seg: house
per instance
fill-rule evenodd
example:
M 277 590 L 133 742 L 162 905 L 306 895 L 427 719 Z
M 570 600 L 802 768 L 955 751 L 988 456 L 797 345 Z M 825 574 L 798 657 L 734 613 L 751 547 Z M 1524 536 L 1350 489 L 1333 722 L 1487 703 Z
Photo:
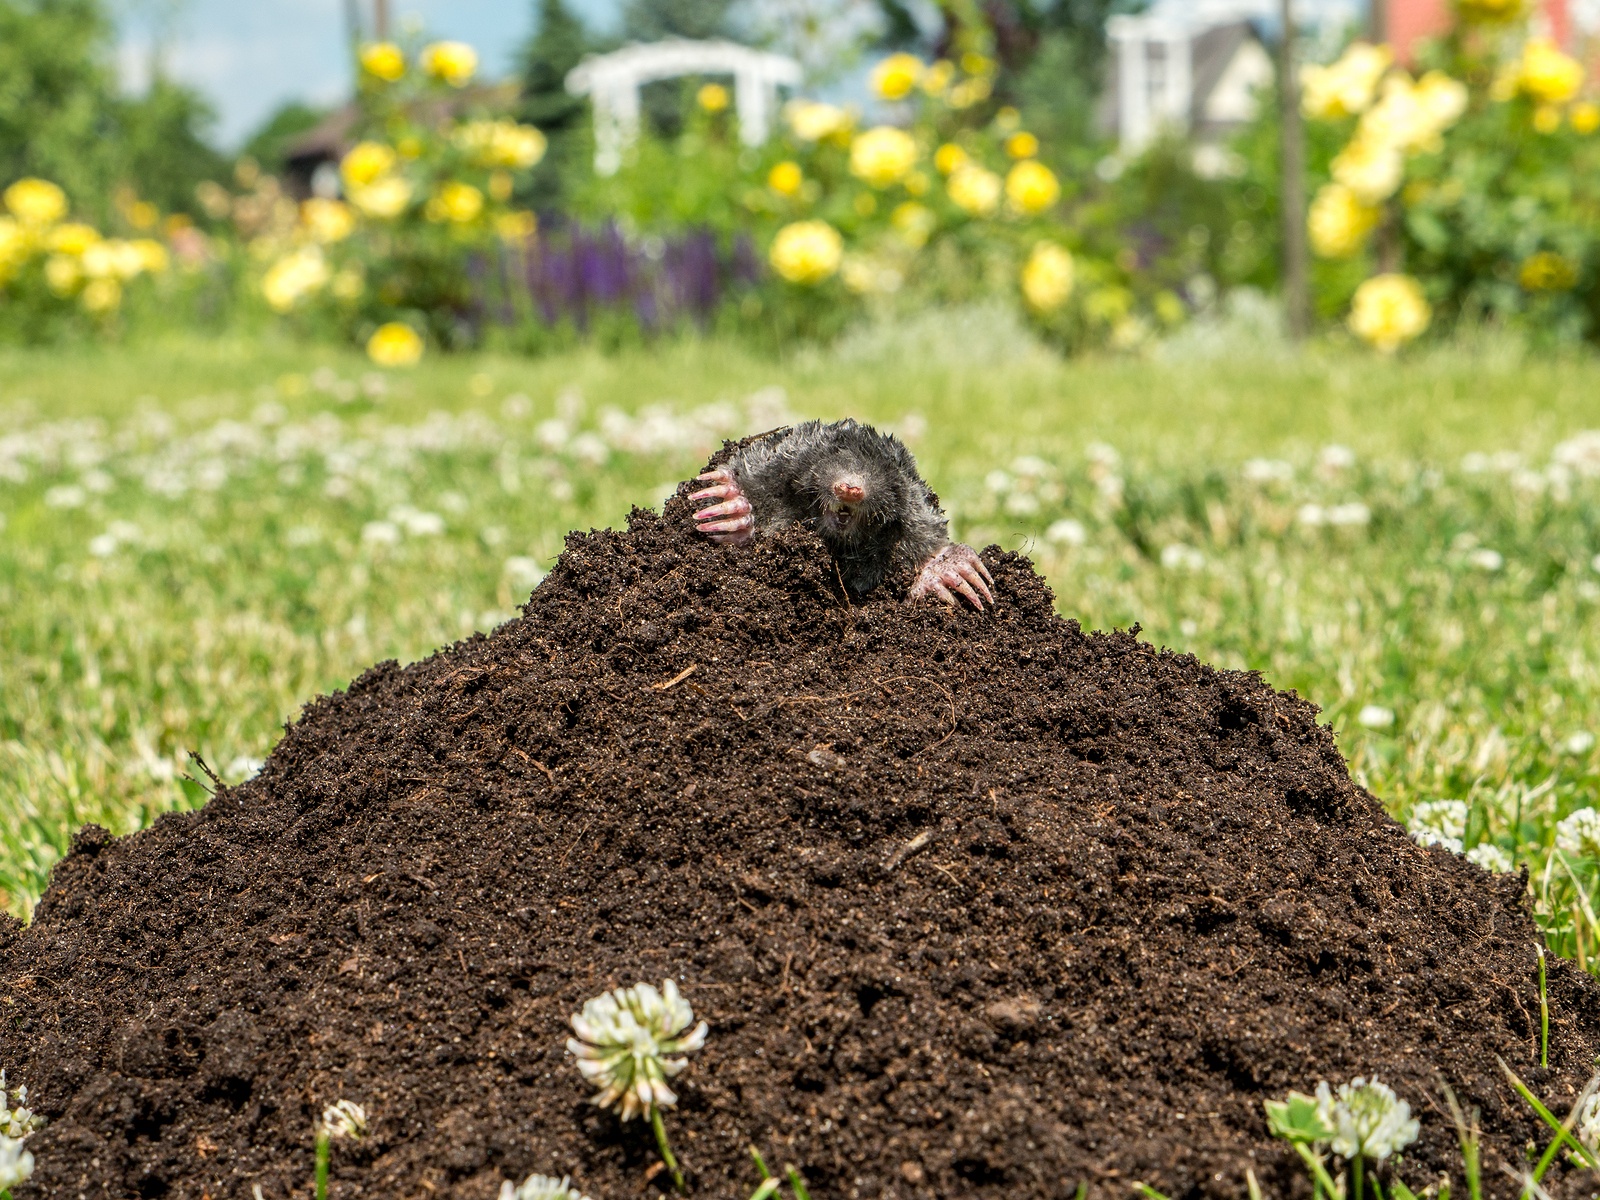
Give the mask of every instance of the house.
M 1272 80 L 1276 68 L 1266 38 L 1276 37 L 1281 0 L 1156 0 L 1142 14 L 1113 17 L 1106 28 L 1111 47 L 1108 84 L 1101 110 L 1103 126 L 1117 136 L 1122 156 L 1135 154 L 1166 129 L 1193 137 L 1200 149 L 1217 148 L 1226 135 L 1254 117 L 1257 91 Z M 1419 42 L 1447 31 L 1452 16 L 1453 0 L 1381 0 L 1385 37 L 1402 63 L 1409 63 Z M 1331 53 L 1352 32 L 1366 32 L 1372 17 L 1369 0 L 1292 0 L 1297 24 Z M 1535 0 L 1534 29 L 1580 54 L 1600 36 L 1600 0 Z
M 1101 116 L 1125 155 L 1136 153 L 1165 129 L 1194 136 L 1202 145 L 1214 145 L 1255 115 L 1258 90 L 1271 82 L 1275 68 L 1262 32 L 1277 22 L 1278 0 L 1158 0 L 1141 14 L 1113 17 L 1106 28 L 1111 45 L 1110 76 Z M 1365 20 L 1362 0 L 1295 0 L 1298 20 L 1338 36 Z

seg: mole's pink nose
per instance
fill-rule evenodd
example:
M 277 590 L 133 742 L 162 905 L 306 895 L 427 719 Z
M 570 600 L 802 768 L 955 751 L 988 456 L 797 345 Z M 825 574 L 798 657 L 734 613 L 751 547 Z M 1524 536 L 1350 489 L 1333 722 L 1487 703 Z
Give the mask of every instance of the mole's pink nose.
M 864 499 L 865 491 L 863 487 L 856 483 L 844 481 L 837 481 L 832 486 L 832 490 L 840 502 L 851 504 L 858 504 Z

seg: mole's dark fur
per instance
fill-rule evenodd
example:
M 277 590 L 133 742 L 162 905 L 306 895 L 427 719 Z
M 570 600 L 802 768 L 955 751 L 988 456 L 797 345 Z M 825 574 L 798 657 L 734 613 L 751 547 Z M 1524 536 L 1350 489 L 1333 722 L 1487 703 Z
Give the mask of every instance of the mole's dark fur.
M 777 431 L 737 450 L 724 466 L 730 471 L 750 502 L 758 531 L 802 521 L 816 529 L 833 553 L 845 585 L 858 596 L 869 592 L 890 575 L 917 571 L 930 557 L 949 544 L 948 524 L 935 495 L 919 475 L 912 453 L 897 439 L 851 419 L 828 424 L 815 420 Z M 861 477 L 867 495 L 855 519 L 841 526 L 827 519 L 834 481 L 849 473 Z

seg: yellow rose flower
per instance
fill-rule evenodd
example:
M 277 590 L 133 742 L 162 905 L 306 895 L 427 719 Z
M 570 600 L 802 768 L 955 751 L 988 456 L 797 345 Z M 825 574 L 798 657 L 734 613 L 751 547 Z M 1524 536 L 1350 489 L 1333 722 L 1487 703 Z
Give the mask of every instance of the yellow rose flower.
M 72 294 L 83 280 L 83 274 L 80 263 L 75 257 L 65 254 L 53 254 L 45 263 L 44 272 L 47 285 L 55 295 L 62 297 Z
M 409 205 L 412 195 L 411 185 L 405 180 L 396 176 L 387 176 L 363 187 L 352 189 L 349 194 L 350 202 L 366 216 L 381 219 L 392 219 L 401 215 Z
M 1012 207 L 1023 214 L 1034 215 L 1048 210 L 1059 200 L 1061 193 L 1059 181 L 1050 169 L 1033 159 L 1026 159 L 1015 164 L 1007 175 L 1005 187 L 1007 198 Z
M 906 131 L 887 126 L 878 126 L 853 138 L 850 151 L 850 168 L 852 173 L 876 188 L 886 188 L 903 179 L 916 162 L 918 153 L 915 141 Z
M 84 250 L 81 256 L 81 261 L 85 275 L 95 279 L 113 279 L 124 281 L 133 279 L 146 269 L 146 255 L 133 243 L 119 239 L 107 239 L 95 243 Z
M 912 54 L 897 53 L 889 56 L 876 65 L 870 76 L 870 85 L 874 93 L 885 100 L 898 101 L 910 94 L 922 77 L 925 69 L 924 64 Z
M 139 258 L 142 272 L 154 275 L 165 273 L 170 265 L 170 257 L 165 246 L 158 241 L 148 238 L 134 239 L 130 244 L 130 248 Z
M 1331 170 L 1334 180 L 1349 189 L 1363 204 L 1378 205 L 1398 191 L 1404 175 L 1404 162 L 1400 149 L 1391 144 L 1357 136 L 1332 161 Z
M 427 203 L 425 214 L 430 221 L 468 224 L 476 220 L 483 210 L 484 200 L 482 192 L 474 186 L 457 181 L 447 181 Z
M 1025 298 L 1030 307 L 1041 313 L 1058 309 L 1069 299 L 1074 286 L 1074 262 L 1070 253 L 1055 243 L 1040 241 L 1033 248 L 1021 272 L 1021 287 Z
M 958 83 L 950 89 L 948 102 L 952 108 L 959 109 L 969 108 L 986 100 L 992 93 L 992 82 L 987 78 L 971 78 Z
M 1313 250 L 1319 257 L 1334 259 L 1348 258 L 1358 253 L 1377 224 L 1381 213 L 1377 208 L 1361 202 L 1350 189 L 1339 183 L 1329 183 L 1319 190 L 1310 207 L 1307 223 L 1309 239 Z
M 504 241 L 510 244 L 519 244 L 525 242 L 536 234 L 538 226 L 537 218 L 534 213 L 526 211 L 518 211 L 503 214 L 496 219 L 496 234 Z
M 1556 133 L 1560 128 L 1562 121 L 1562 110 L 1553 104 L 1541 104 L 1536 107 L 1532 116 L 1532 125 L 1536 132 L 1547 135 Z
M 292 253 L 277 261 L 264 275 L 261 286 L 262 293 L 268 304 L 275 312 L 288 313 L 304 298 L 322 289 L 329 281 L 331 273 L 319 249 L 308 247 Z
M 783 110 L 785 119 L 794 135 L 804 141 L 817 142 L 848 129 L 851 123 L 850 115 L 846 110 L 826 103 L 798 99 L 788 103 Z
M 513 178 L 510 173 L 504 170 L 497 170 L 492 172 L 489 178 L 487 189 L 489 196 L 499 203 L 507 202 L 513 195 L 515 186 Z
M 970 163 L 960 167 L 952 173 L 947 183 L 947 192 L 953 202 L 964 211 L 975 217 L 990 216 L 997 210 L 1004 184 L 998 175 L 980 166 Z
M 453 141 L 470 156 L 475 165 L 489 168 L 528 169 L 538 164 L 545 155 L 548 145 L 545 135 L 536 127 L 520 124 L 507 119 L 469 121 L 456 129 Z
M 359 61 L 362 69 L 372 76 L 385 82 L 396 82 L 403 76 L 405 71 L 405 57 L 399 46 L 391 42 L 378 42 L 364 45 L 359 52 Z
M 1579 61 L 1562 52 L 1553 40 L 1546 38 L 1532 38 L 1525 44 L 1518 71 L 1518 81 L 1521 91 L 1538 101 L 1548 104 L 1563 104 L 1575 98 L 1583 83 L 1585 72 Z
M 477 52 L 469 45 L 458 41 L 444 41 L 425 46 L 420 57 L 420 64 L 425 73 L 454 87 L 464 87 L 476 73 L 478 62 Z
M 403 367 L 415 365 L 423 356 L 424 344 L 420 335 L 408 325 L 398 322 L 390 322 L 379 327 L 369 338 L 366 348 L 369 358 L 378 365 L 388 367 Z
M 1467 108 L 1468 92 L 1465 85 L 1438 71 L 1431 71 L 1415 84 L 1402 73 L 1394 73 L 1384 82 L 1382 98 L 1363 114 L 1356 137 L 1370 146 L 1390 146 L 1409 153 L 1439 150 L 1441 133 L 1457 121 Z
M 1005 142 L 1005 149 L 1007 154 L 1014 159 L 1027 159 L 1035 157 L 1038 153 L 1040 148 L 1039 140 L 1034 134 L 1024 131 L 1020 131 L 1010 135 Z
M 720 84 L 712 83 L 706 83 L 698 89 L 696 97 L 699 107 L 709 113 L 719 113 L 726 110 L 730 103 L 730 95 L 728 89 Z
M 35 178 L 24 178 L 10 185 L 3 194 L 5 206 L 17 220 L 26 226 L 38 228 L 54 224 L 66 215 L 68 205 L 65 194 L 59 186 L 46 180 Z
M 903 241 L 913 248 L 921 248 L 928 240 L 937 226 L 937 216 L 923 204 L 912 201 L 900 203 L 891 213 L 891 224 Z
M 302 224 L 314 241 L 323 244 L 330 244 L 338 242 L 349 236 L 355 229 L 355 216 L 349 206 L 337 200 L 318 198 L 313 198 L 302 203 L 300 214 Z
M 805 285 L 815 285 L 831 277 L 838 271 L 842 258 L 842 239 L 837 230 L 823 220 L 810 220 L 788 224 L 778 231 L 769 252 L 769 261 L 781 277 L 790 282 Z
M 388 174 L 395 167 L 396 154 L 388 145 L 364 140 L 351 149 L 343 158 L 340 165 L 341 176 L 347 189 L 361 188 Z
M 1417 280 L 1402 274 L 1382 274 L 1363 281 L 1354 296 L 1347 326 L 1359 337 L 1383 353 L 1389 354 L 1422 334 L 1430 325 L 1432 312 Z
M 1581 135 L 1593 134 L 1600 126 L 1600 105 L 1590 102 L 1580 102 L 1571 108 L 1569 115 L 1572 128 Z
M 803 171 L 795 161 L 785 160 L 775 165 L 768 174 L 767 182 L 770 189 L 777 194 L 787 197 L 798 196 L 803 184 Z
M 1520 266 L 1518 276 L 1519 282 L 1524 289 L 1530 291 L 1566 291 L 1576 287 L 1578 280 L 1577 265 L 1564 256 L 1550 251 L 1541 251 L 1527 257 Z
M 101 240 L 100 234 L 92 226 L 81 223 L 65 223 L 52 230 L 45 243 L 50 250 L 69 255 L 80 255 L 90 246 Z
M 329 285 L 329 290 L 334 297 L 343 301 L 352 301 L 360 297 L 365 289 L 365 282 L 361 271 L 353 266 L 347 266 L 334 275 Z
M 921 86 L 924 93 L 932 97 L 941 96 L 949 86 L 955 75 L 955 65 L 949 61 L 941 59 L 935 62 L 925 70 L 921 80 Z
M 947 176 L 953 173 L 968 161 L 969 157 L 964 149 L 953 143 L 945 143 L 938 148 L 934 156 L 934 165 L 940 173 Z
M 120 305 L 122 297 L 122 286 L 114 279 L 95 279 L 86 286 L 80 296 L 80 305 L 88 312 L 101 315 L 115 311 Z
M 1373 102 L 1378 84 L 1393 62 L 1393 51 L 1386 45 L 1375 46 L 1364 42 L 1355 42 L 1350 45 L 1336 62 L 1326 65 L 1308 64 L 1301 68 L 1302 112 L 1307 118 L 1318 120 L 1336 120 L 1364 112 Z
M 911 195 L 920 197 L 926 194 L 931 186 L 928 176 L 920 170 L 914 170 L 909 172 L 903 181 L 903 185 Z

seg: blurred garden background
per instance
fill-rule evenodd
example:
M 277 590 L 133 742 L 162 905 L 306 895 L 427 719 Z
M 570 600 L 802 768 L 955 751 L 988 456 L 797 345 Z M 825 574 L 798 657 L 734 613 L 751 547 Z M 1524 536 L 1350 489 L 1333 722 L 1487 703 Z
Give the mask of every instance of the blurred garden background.
M 280 38 L 327 76 L 270 112 L 254 99 L 285 94 L 278 76 L 185 83 L 185 29 L 220 17 L 205 4 L 0 0 L 0 903 L 26 917 L 76 827 L 94 820 L 121 834 L 207 797 L 194 751 L 232 783 L 252 774 L 300 705 L 387 656 L 407 661 L 512 617 L 574 529 L 618 524 L 692 473 L 721 440 L 802 417 L 858 415 L 905 437 L 964 540 L 1027 552 L 1052 581 L 1061 614 L 1264 676 L 1322 705 L 1358 775 L 1414 832 L 1495 871 L 1522 868 L 1554 946 L 1600 968 L 1600 357 L 1600 4 L 1587 0 L 627 0 L 614 11 L 536 0 L 494 45 L 461 41 L 450 16 L 369 0 L 288 6 Z

